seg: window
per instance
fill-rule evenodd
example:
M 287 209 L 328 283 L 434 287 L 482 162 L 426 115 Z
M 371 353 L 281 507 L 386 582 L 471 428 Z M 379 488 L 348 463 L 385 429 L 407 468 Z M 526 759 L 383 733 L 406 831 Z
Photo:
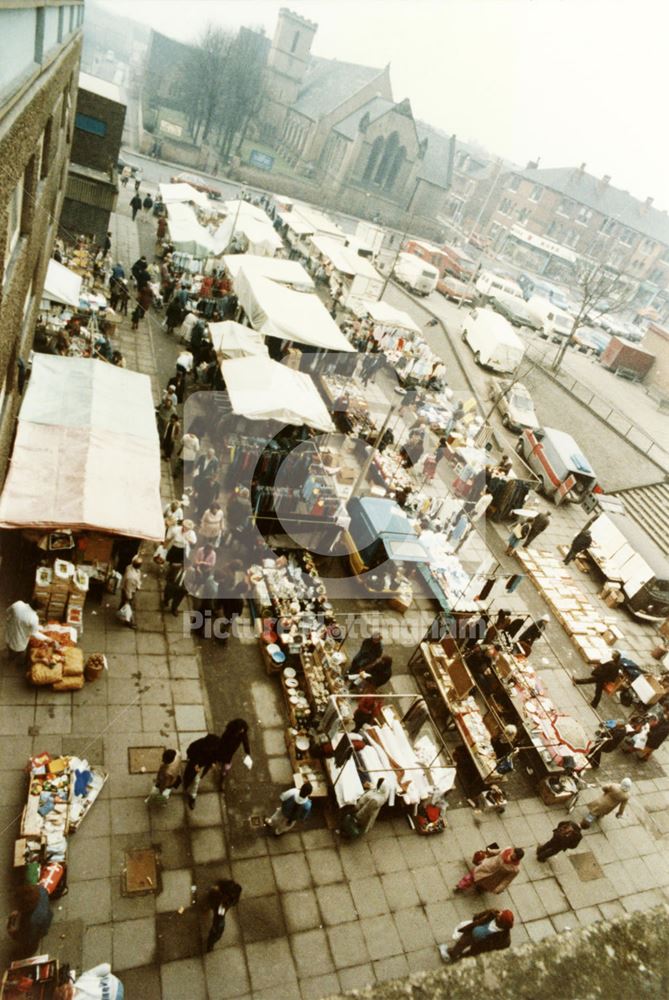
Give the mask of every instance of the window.
M 48 175 L 50 164 L 53 124 L 53 118 L 51 115 L 46 124 L 43 135 L 42 146 L 42 155 L 40 167 L 40 179 L 44 179 Z
M 570 199 L 566 198 L 562 198 L 557 208 L 557 213 L 565 216 L 570 217 L 574 204 Z
M 20 221 L 20 231 L 22 235 L 30 231 L 32 223 L 35 187 L 36 183 L 36 158 L 34 154 L 30 159 L 24 171 L 23 182 L 23 191 Z
M 106 135 L 107 129 L 106 123 L 99 119 L 79 113 L 75 114 L 75 127 L 90 134 L 97 135 L 102 137 Z
M 530 210 L 527 208 L 522 208 L 518 213 L 518 218 L 520 223 L 523 224 L 529 219 L 530 214 Z
M 517 175 L 512 175 L 510 178 L 507 186 L 509 190 L 514 192 L 518 191 L 520 184 L 520 177 Z
M 74 21 L 74 17 L 76 8 L 74 6 L 70 6 L 69 11 L 69 32 L 71 33 L 74 29 L 75 24 Z
M 662 283 L 663 277 L 663 272 L 658 268 L 652 270 L 649 276 L 649 280 L 654 283 L 658 284 Z
M 615 233 L 617 225 L 614 219 L 609 218 L 605 218 L 602 222 L 600 227 L 600 231 L 608 235 L 611 235 Z
M 20 235 L 20 231 L 23 200 L 23 179 L 21 179 L 15 188 L 10 197 L 7 208 L 7 231 L 4 260 L 5 266 L 4 274 L 6 279 L 8 266 L 18 242 Z
M 290 51 L 293 53 L 296 51 L 299 41 L 300 36 L 299 31 L 296 31 L 293 38 Z
M 541 199 L 543 193 L 543 189 L 541 185 L 537 185 L 535 184 L 529 197 L 532 202 L 538 203 Z
M 35 32 L 34 57 L 34 61 L 38 63 L 42 62 L 44 47 L 45 19 L 45 7 L 39 7 L 36 9 Z
M 58 7 L 58 24 L 57 39 L 59 43 L 62 42 L 63 37 L 64 21 L 64 7 Z
M 589 209 L 583 206 L 579 206 L 575 221 L 582 225 L 589 225 L 592 219 L 592 210 Z
M 634 243 L 635 235 L 633 231 L 622 226 L 618 236 L 618 240 L 626 246 L 630 246 Z
M 503 198 L 500 203 L 499 210 L 501 214 L 510 215 L 512 210 L 513 210 L 514 204 L 513 200 L 508 198 Z

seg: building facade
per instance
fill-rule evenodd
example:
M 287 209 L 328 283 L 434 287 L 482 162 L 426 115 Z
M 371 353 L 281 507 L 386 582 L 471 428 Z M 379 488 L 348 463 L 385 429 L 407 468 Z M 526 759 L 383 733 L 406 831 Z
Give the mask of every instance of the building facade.
M 60 221 L 60 232 L 63 237 L 70 240 L 76 234 L 86 234 L 101 242 L 109 227 L 110 214 L 115 210 L 118 192 L 117 164 L 122 141 L 126 110 L 125 100 L 117 85 L 84 73 L 79 73 L 73 136 L 67 184 Z
M 499 254 L 520 266 L 525 266 L 555 279 L 569 281 L 579 261 L 601 263 L 620 273 L 634 291 L 634 306 L 638 309 L 651 307 L 664 318 L 669 309 L 669 215 L 654 208 L 652 197 L 642 201 L 611 185 L 611 176 L 595 177 L 587 173 L 585 163 L 576 168 L 540 169 L 536 163 L 529 163 L 525 170 L 512 171 L 505 174 L 491 214 L 487 232 Z
M 63 199 L 72 135 L 84 11 L 83 2 L 50 0 L 49 4 L 9 2 L 0 7 L 0 35 L 2 50 L 0 69 L 0 477 L 4 477 L 22 383 L 21 374 L 28 359 L 45 276 L 52 250 Z

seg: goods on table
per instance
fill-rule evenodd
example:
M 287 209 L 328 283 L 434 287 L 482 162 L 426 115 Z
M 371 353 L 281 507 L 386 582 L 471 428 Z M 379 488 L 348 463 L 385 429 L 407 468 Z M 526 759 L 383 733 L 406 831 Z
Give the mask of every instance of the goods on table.
M 34 636 L 29 640 L 28 651 L 29 669 L 26 676 L 29 682 L 37 686 L 45 686 L 52 685 L 55 691 L 69 691 L 82 689 L 84 682 L 84 657 L 82 652 L 76 645 L 76 633 L 73 627 L 50 623 L 41 632 L 41 637 Z M 102 653 L 94 656 L 101 657 Z
M 42 566 L 37 568 L 33 596 L 33 601 L 41 621 L 60 621 L 72 625 L 80 636 L 83 630 L 83 608 L 89 585 L 88 575 L 80 569 L 75 568 L 73 563 L 57 558 L 52 567 Z
M 565 566 L 553 553 L 543 550 L 519 548 L 517 554 L 528 574 L 542 594 L 583 658 L 589 663 L 595 664 L 608 661 L 611 657 L 611 646 L 619 641 L 624 642 L 624 636 L 618 626 L 618 618 L 604 615 L 590 603 L 589 599 L 578 586 Z

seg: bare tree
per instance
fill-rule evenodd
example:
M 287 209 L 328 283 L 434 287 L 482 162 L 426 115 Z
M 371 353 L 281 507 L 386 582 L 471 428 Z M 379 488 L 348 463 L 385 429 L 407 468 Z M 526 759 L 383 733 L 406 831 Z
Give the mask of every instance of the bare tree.
M 225 96 L 223 82 L 233 38 L 232 34 L 209 23 L 192 52 L 184 70 L 183 90 L 185 102 L 188 109 L 188 119 L 189 129 L 195 142 L 206 141 L 217 118 L 221 104 Z
M 567 349 L 574 341 L 578 329 L 603 316 L 620 310 L 630 302 L 634 294 L 633 290 L 625 280 L 621 272 L 613 269 L 602 263 L 589 263 L 582 261 L 578 272 L 576 281 L 578 309 L 569 334 L 560 345 L 551 367 L 553 371 L 558 371 Z
M 221 156 L 225 159 L 230 156 L 236 138 L 237 140 L 236 151 L 240 150 L 250 123 L 259 113 L 265 94 L 264 72 L 265 64 L 265 53 L 259 33 L 242 28 L 228 49 L 221 85 L 223 97 L 218 110 L 218 124 Z

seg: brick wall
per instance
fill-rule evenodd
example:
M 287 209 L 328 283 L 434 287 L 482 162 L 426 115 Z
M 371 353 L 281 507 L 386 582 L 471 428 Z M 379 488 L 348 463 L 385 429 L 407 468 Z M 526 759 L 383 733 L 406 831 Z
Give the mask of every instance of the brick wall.
M 72 146 L 71 160 L 75 163 L 98 170 L 107 172 L 116 167 L 121 145 L 126 110 L 126 106 L 82 88 L 77 93 L 76 112 L 103 124 L 105 131 L 104 136 L 86 130 L 75 125 Z

